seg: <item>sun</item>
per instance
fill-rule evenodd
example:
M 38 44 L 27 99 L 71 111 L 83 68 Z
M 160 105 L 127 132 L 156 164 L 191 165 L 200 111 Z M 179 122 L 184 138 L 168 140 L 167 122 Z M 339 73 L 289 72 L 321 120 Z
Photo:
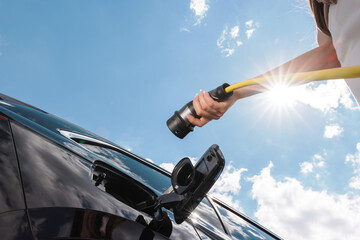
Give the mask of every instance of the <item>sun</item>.
M 299 112 L 298 106 L 299 98 L 303 97 L 302 90 L 297 86 L 290 86 L 283 83 L 276 82 L 278 83 L 271 83 L 271 85 L 266 86 L 267 91 L 263 92 L 259 98 L 260 101 L 256 108 L 259 112 L 259 120 L 267 122 L 269 124 L 275 124 L 274 127 L 276 126 L 281 128 L 283 123 L 288 123 L 294 122 L 295 119 L 299 119 L 303 120 L 303 116 Z
M 303 103 L 307 103 L 312 97 L 308 89 L 307 84 L 300 84 L 293 79 L 287 72 L 280 69 L 276 74 L 272 75 L 272 73 L 265 74 L 266 81 L 261 83 L 260 83 L 264 90 L 258 95 L 254 109 L 254 110 L 258 112 L 258 118 L 255 122 L 261 121 L 263 123 L 269 124 L 274 127 L 282 128 L 284 123 L 288 125 L 299 121 L 306 122 L 304 118 L 304 108 L 302 107 Z M 260 73 L 261 69 L 259 69 Z
M 294 87 L 290 87 L 284 84 L 279 83 L 269 87 L 268 93 L 267 91 L 266 96 L 266 100 L 269 101 L 269 104 L 275 107 L 294 107 L 294 106 L 296 102 L 296 97 L 297 95 L 295 91 Z

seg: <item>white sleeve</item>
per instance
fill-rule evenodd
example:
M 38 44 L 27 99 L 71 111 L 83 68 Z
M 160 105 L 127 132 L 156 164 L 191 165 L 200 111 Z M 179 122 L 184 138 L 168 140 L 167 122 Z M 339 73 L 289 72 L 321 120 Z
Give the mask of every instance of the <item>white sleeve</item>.
M 329 13 L 329 29 L 332 35 L 333 43 L 337 53 L 337 55 L 342 67 L 360 65 L 360 0 L 343 0 L 338 2 L 338 3 L 330 6 Z M 346 81 L 350 89 L 358 104 L 360 104 L 360 79 L 350 79 Z
M 358 79 L 346 79 L 345 81 L 350 89 L 359 106 L 360 106 L 360 78 L 356 78 Z

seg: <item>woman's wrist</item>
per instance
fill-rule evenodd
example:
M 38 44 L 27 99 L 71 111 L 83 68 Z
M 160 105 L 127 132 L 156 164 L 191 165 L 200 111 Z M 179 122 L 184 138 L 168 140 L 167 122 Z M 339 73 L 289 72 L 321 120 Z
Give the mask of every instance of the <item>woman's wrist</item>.
M 266 88 L 260 85 L 250 85 L 252 86 L 248 86 L 234 90 L 234 92 L 233 96 L 236 100 L 251 96 L 256 94 L 259 93 L 266 91 Z

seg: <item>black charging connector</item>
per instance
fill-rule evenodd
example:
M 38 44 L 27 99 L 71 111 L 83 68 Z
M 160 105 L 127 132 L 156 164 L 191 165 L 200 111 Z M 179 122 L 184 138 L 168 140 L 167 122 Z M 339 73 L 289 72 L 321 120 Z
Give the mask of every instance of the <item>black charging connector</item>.
M 200 118 L 201 117 L 197 115 L 193 105 L 193 101 L 190 101 L 178 111 L 175 111 L 174 115 L 170 117 L 167 121 L 167 125 L 168 127 L 174 135 L 181 139 L 183 139 L 189 132 L 193 131 L 195 126 L 188 121 L 187 115 L 190 114 L 196 118 Z M 232 97 L 233 92 L 231 92 L 227 93 L 224 89 L 231 85 L 225 83 L 220 86 L 210 91 L 209 92 L 209 96 L 210 95 L 212 99 L 219 102 L 227 100 L 231 95 Z

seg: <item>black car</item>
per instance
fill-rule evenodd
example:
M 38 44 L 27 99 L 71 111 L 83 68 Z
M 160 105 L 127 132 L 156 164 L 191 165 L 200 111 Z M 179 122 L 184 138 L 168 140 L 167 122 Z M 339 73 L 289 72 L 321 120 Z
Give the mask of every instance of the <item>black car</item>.
M 203 189 L 210 188 L 222 169 L 214 175 L 205 175 L 210 179 L 205 182 L 202 177 L 194 184 L 191 179 L 198 173 L 201 163 L 191 167 L 186 159 L 180 162 L 173 174 L 99 136 L 37 108 L 0 93 L 0 239 L 7 239 L 281 239 L 257 223 L 218 200 L 206 194 Z M 222 159 L 221 150 L 215 144 L 202 156 L 204 166 L 209 163 L 211 157 Z M 184 177 L 181 170 L 189 174 Z

